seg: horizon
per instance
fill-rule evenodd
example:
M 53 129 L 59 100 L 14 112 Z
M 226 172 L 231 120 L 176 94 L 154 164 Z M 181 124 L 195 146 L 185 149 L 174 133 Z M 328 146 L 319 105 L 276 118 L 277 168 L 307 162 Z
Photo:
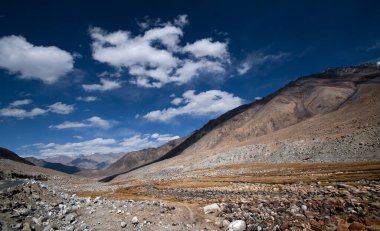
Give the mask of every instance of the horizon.
M 0 11 L 0 85 L 3 93 L 0 102 L 0 146 L 11 150 L 22 156 L 47 157 L 62 155 L 91 155 L 95 149 L 97 154 L 121 153 L 159 146 L 173 139 L 183 137 L 200 128 L 211 119 L 239 106 L 263 98 L 299 77 L 317 73 L 332 67 L 355 66 L 366 63 L 380 64 L 380 31 L 375 29 L 380 19 L 380 1 L 349 1 L 342 4 L 325 1 L 306 1 L 301 3 L 233 1 L 234 3 L 216 1 L 184 3 L 180 6 L 173 1 L 132 3 L 112 1 L 104 5 L 97 3 L 90 5 L 70 1 L 63 3 L 52 3 L 48 1 L 18 3 L 6 1 Z M 156 6 L 148 9 L 143 4 Z

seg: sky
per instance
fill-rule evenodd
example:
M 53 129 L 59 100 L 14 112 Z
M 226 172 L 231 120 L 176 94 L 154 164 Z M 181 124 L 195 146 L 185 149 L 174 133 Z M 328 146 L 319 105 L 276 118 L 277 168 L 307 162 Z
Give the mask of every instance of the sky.
M 188 135 L 201 127 L 208 121 L 240 105 L 258 100 L 277 90 L 298 77 L 319 72 L 331 67 L 350 66 L 380 61 L 380 1 L 353 1 L 232 1 L 137 1 L 11 1 L 3 0 L 0 9 L 0 146 L 10 149 L 23 156 L 49 157 L 63 154 L 74 156 L 96 153 L 118 153 L 158 146 L 170 140 Z

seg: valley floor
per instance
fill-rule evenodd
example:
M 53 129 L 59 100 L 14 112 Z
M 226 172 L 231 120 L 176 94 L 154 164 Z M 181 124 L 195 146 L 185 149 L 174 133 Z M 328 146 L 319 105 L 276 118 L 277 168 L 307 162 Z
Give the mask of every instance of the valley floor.
M 56 176 L 41 172 L 39 180 L 24 180 L 23 184 L 2 190 L 0 194 L 0 219 L 3 230 L 52 230 L 229 230 L 243 230 L 244 226 L 249 230 L 380 230 L 380 162 L 355 162 L 351 163 L 311 163 L 230 165 L 219 168 L 186 173 L 172 178 L 161 179 L 141 180 L 132 178 L 122 181 L 104 184 L 78 177 Z

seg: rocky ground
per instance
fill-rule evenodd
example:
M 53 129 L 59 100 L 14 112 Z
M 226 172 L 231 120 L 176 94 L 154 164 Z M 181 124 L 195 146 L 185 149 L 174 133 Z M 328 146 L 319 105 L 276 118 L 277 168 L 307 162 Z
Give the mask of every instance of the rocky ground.
M 293 230 L 336 230 L 341 231 L 364 230 L 380 230 L 380 182 L 379 165 L 375 163 L 318 164 L 276 166 L 262 166 L 261 170 L 256 166 L 257 174 L 252 176 L 252 165 L 225 168 L 222 172 L 229 177 L 211 176 L 205 172 L 191 175 L 193 178 L 177 178 L 169 180 L 147 181 L 130 181 L 105 184 L 79 177 L 74 177 L 35 167 L 11 162 L 1 162 L 0 167 L 8 166 L 7 171 L 3 171 L 0 187 L 0 230 L 128 230 Z

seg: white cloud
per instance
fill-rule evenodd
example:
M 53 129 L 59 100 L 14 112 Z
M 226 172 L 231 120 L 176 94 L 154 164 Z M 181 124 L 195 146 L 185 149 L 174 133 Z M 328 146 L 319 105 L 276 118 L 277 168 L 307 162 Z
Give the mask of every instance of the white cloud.
M 92 117 L 87 119 L 88 123 L 89 121 L 91 125 L 97 127 L 105 129 L 107 129 L 111 128 L 114 124 L 116 122 L 112 121 L 108 121 L 96 116 L 94 116 Z
M 119 70 L 127 70 L 129 74 L 132 78 L 130 82 L 143 87 L 152 87 L 159 88 L 166 84 L 170 83 L 183 84 L 198 76 L 203 73 L 206 73 L 219 75 L 224 73 L 229 62 L 229 54 L 227 50 L 227 43 L 223 42 L 214 41 L 210 38 L 198 40 L 191 44 L 188 44 L 184 47 L 180 45 L 180 41 L 183 36 L 183 26 L 188 24 L 187 15 L 180 15 L 173 23 L 169 22 L 159 24 L 155 22 L 155 27 L 149 29 L 149 23 L 145 24 L 139 24 L 145 31 L 139 35 L 133 35 L 128 31 L 118 31 L 109 33 L 100 28 L 90 28 L 90 34 L 93 40 L 92 46 L 93 58 L 99 62 L 106 63 Z
M 17 107 L 30 104 L 32 103 L 32 100 L 28 99 L 23 99 L 25 100 L 17 100 L 9 104 L 10 107 Z
M 205 38 L 207 39 L 202 39 L 195 42 L 191 44 L 187 44 L 183 49 L 185 52 L 189 52 L 193 54 L 196 57 L 203 57 L 208 56 L 218 58 L 228 58 L 227 43 L 218 42 L 213 42 L 211 38 Z
M 66 121 L 60 124 L 56 125 L 50 125 L 49 128 L 60 129 L 58 130 L 65 129 L 71 129 L 89 127 L 97 127 L 103 129 L 110 129 L 118 122 L 110 120 L 105 120 L 97 116 L 93 116 L 80 122 L 76 122 Z
M 172 104 L 177 105 L 178 105 L 183 102 L 184 99 L 182 98 L 177 98 L 179 97 L 175 98 L 171 101 Z
M 246 57 L 246 59 L 241 62 L 237 67 L 237 71 L 239 75 L 243 75 L 247 73 L 247 72 L 251 70 L 256 71 L 266 64 L 268 64 L 280 62 L 289 57 L 289 55 L 291 54 L 282 52 L 275 54 L 269 54 L 262 52 L 254 52 Z
M 71 105 L 64 104 L 60 102 L 58 102 L 49 106 L 45 109 L 44 109 L 37 107 L 32 108 L 29 110 L 23 109 L 19 107 L 24 106 L 32 104 L 32 100 L 28 99 L 23 99 L 25 100 L 17 100 L 9 104 L 7 107 L 0 109 L 0 117 L 12 117 L 20 119 L 27 118 L 34 118 L 34 117 L 48 114 L 50 112 L 58 114 L 67 114 L 71 113 L 74 109 L 75 108 Z
M 153 134 L 137 135 L 119 140 L 111 139 L 98 138 L 79 142 L 70 142 L 62 144 L 50 143 L 46 144 L 42 143 L 38 143 L 24 146 L 21 148 L 28 149 L 36 148 L 37 152 L 40 157 L 48 157 L 60 155 L 78 156 L 81 155 L 90 155 L 94 153 L 106 154 L 109 153 L 117 153 L 133 151 L 140 150 L 146 148 L 153 147 L 157 147 L 165 143 L 170 140 L 175 139 L 180 137 L 176 136 L 173 136 L 169 134 L 161 134 L 155 133 Z M 83 137 L 78 137 L 74 137 L 81 140 Z
M 13 117 L 21 119 L 26 118 L 32 118 L 37 116 L 44 115 L 47 113 L 47 110 L 46 110 L 39 108 L 34 108 L 28 111 L 23 109 L 15 108 L 2 108 L 4 109 L 0 109 L 0 116 L 7 117 Z
M 151 135 L 151 138 L 153 138 L 157 140 L 158 141 L 166 142 L 176 139 L 181 138 L 178 136 L 173 136 L 169 134 L 163 134 L 155 133 Z
M 377 62 L 377 67 L 380 67 L 380 61 Z
M 121 83 L 120 82 L 104 79 L 100 79 L 101 84 L 83 84 L 82 86 L 85 91 L 108 91 L 114 89 L 120 88 L 121 87 Z
M 262 97 L 258 96 L 253 98 L 257 101 L 262 100 Z
M 69 114 L 73 112 L 74 110 L 74 106 L 72 105 L 68 105 L 61 102 L 58 102 L 53 104 L 49 106 L 48 105 L 49 111 L 50 111 L 57 114 Z
M 242 99 L 227 92 L 222 91 L 218 90 L 211 90 L 197 94 L 196 95 L 194 90 L 190 90 L 183 93 L 182 97 L 182 101 L 176 100 L 176 104 L 178 102 L 178 107 L 172 107 L 161 110 L 152 111 L 147 114 L 143 117 L 151 121 L 168 121 L 175 117 L 182 115 L 200 116 L 209 115 L 217 115 L 225 112 L 239 106 L 243 103 Z
M 24 37 L 11 35 L 13 36 L 7 36 L 0 38 L 0 67 L 9 71 L 10 73 L 15 74 L 22 79 L 35 79 L 43 81 L 44 83 L 51 84 L 56 82 L 63 76 L 73 70 L 74 59 L 71 54 L 54 46 L 36 46 L 28 42 Z
M 80 96 L 76 98 L 78 101 L 91 102 L 96 101 L 97 99 L 97 97 L 95 96 L 88 96 L 84 97 Z

